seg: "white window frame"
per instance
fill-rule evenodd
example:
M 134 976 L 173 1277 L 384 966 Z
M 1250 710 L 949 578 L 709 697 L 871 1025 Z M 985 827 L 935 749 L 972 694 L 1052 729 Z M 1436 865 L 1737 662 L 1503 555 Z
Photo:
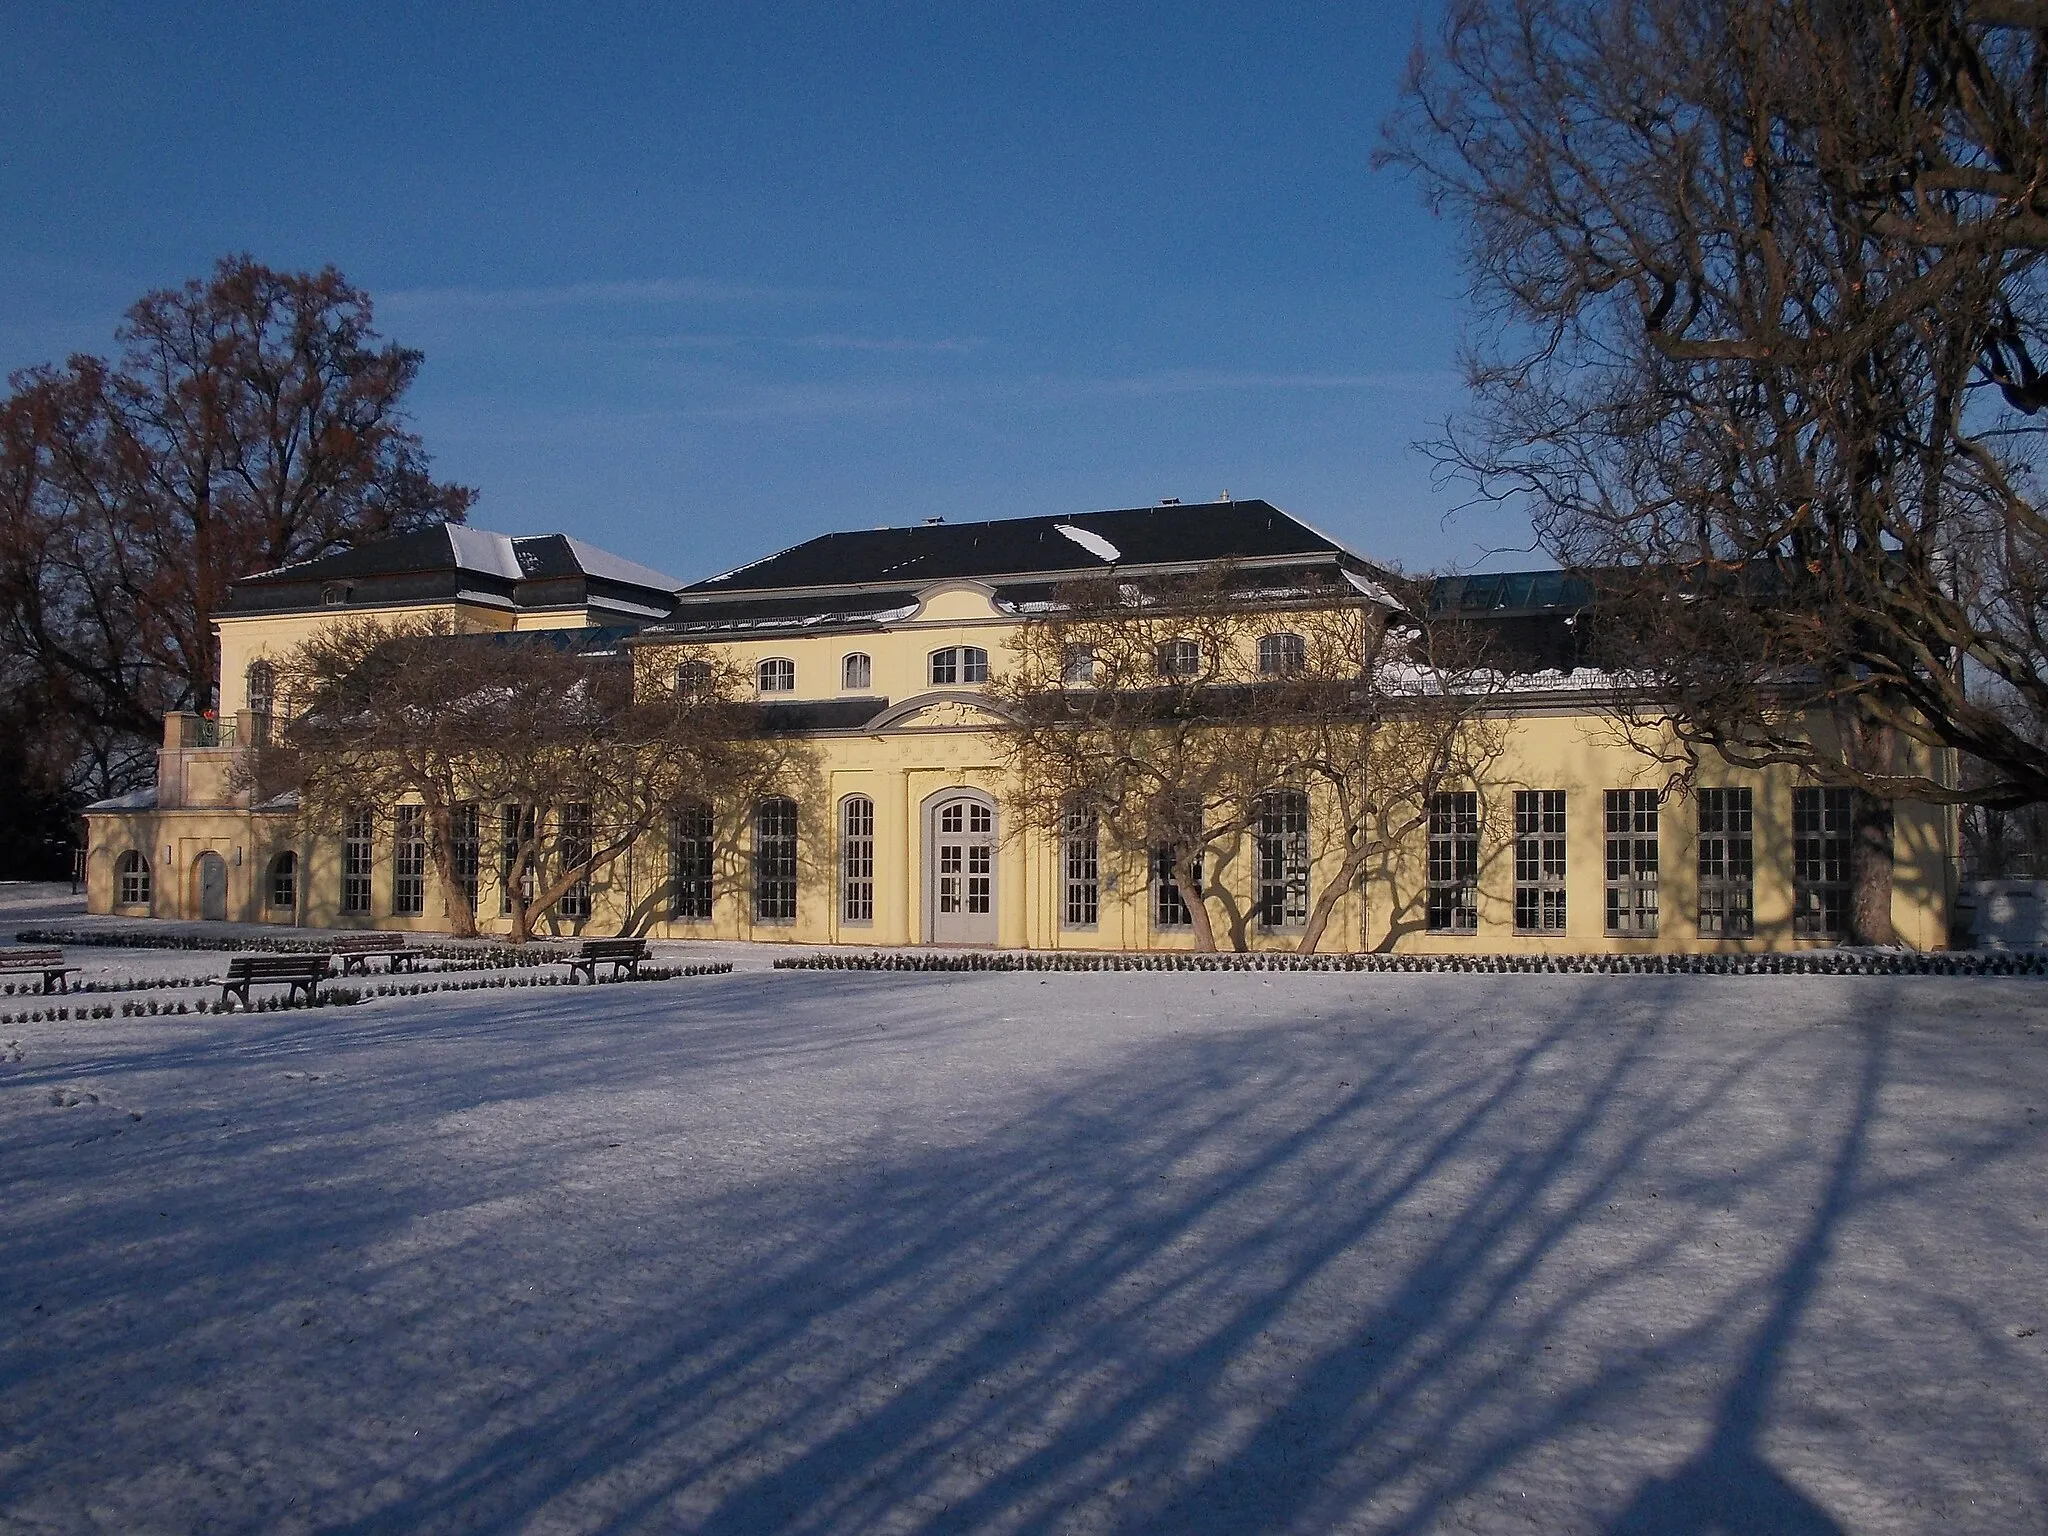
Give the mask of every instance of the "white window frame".
M 842 657 L 841 676 L 841 690 L 851 692 L 867 692 L 872 686 L 872 658 L 865 652 L 851 652 Z
M 756 667 L 756 691 L 761 694 L 780 693 L 794 693 L 796 686 L 796 667 L 793 659 L 782 657 L 772 657 L 761 660 Z
M 867 926 L 874 922 L 875 806 L 871 796 L 851 795 L 842 799 L 840 820 L 841 840 L 840 874 L 841 878 L 841 922 L 846 925 Z

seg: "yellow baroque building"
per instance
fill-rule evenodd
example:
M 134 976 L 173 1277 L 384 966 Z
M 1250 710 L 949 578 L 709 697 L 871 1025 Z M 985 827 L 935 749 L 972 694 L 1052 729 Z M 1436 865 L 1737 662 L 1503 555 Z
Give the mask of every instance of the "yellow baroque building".
M 608 866 L 539 932 L 890 946 L 943 944 L 1050 949 L 1187 949 L 1193 931 L 1149 851 L 1030 828 L 1016 812 L 985 690 L 1018 626 L 1065 582 L 1111 573 L 1140 581 L 1223 563 L 1291 579 L 1307 571 L 1373 594 L 1376 572 L 1365 560 L 1267 502 L 1248 500 L 830 534 L 690 586 L 562 535 L 520 539 L 453 524 L 238 581 L 219 623 L 221 716 L 167 716 L 156 789 L 89 808 L 87 902 L 93 913 L 412 932 L 446 931 L 450 899 L 395 806 L 346 828 L 305 826 L 287 796 L 265 801 L 236 765 L 268 738 L 277 660 L 337 616 L 436 617 L 473 631 L 574 630 L 581 645 L 628 647 L 640 676 L 663 676 L 663 647 L 716 647 L 754 678 L 763 713 L 807 744 L 815 770 L 801 794 L 716 810 Z M 1848 902 L 1848 797 L 1777 772 L 1708 765 L 1686 795 L 1665 793 L 1666 768 L 1629 742 L 1597 676 L 1571 668 L 1571 619 L 1584 597 L 1554 571 L 1441 580 L 1434 602 L 1509 639 L 1528 665 L 1494 707 L 1503 745 L 1485 782 L 1442 796 L 1429 825 L 1340 897 L 1323 950 L 1543 952 L 1784 950 L 1843 942 Z M 1203 884 L 1220 945 L 1293 949 L 1307 903 L 1335 873 L 1328 807 L 1311 797 L 1294 823 L 1218 849 Z M 1900 941 L 1921 950 L 1946 947 L 1957 835 L 1950 810 L 1905 803 L 1895 817 L 1892 916 Z M 473 859 L 480 930 L 505 932 L 488 807 Z

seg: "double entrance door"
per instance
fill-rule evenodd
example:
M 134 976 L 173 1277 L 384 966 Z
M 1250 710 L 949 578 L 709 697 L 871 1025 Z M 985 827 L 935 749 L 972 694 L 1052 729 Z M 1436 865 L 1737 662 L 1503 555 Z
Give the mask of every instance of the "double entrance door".
M 963 796 L 940 800 L 928 811 L 928 907 L 931 943 L 973 945 L 994 944 L 997 937 L 995 899 L 997 835 L 994 808 L 979 798 Z

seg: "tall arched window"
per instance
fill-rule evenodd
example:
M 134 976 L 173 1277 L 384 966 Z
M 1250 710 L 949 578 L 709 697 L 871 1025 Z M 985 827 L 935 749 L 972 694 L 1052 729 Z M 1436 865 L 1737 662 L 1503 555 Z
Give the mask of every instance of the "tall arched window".
M 151 870 L 147 858 L 138 851 L 131 850 L 121 855 L 116 865 L 117 903 L 126 906 L 147 906 L 151 899 Z
M 268 883 L 268 903 L 273 910 L 291 911 L 296 907 L 298 863 L 295 852 L 286 851 L 277 855 L 270 865 Z
M 795 690 L 795 666 L 792 660 L 784 658 L 770 658 L 760 662 L 757 667 L 757 688 L 760 693 L 790 692 Z
M 671 920 L 696 922 L 709 921 L 713 915 L 714 885 L 714 820 L 711 806 L 702 802 L 683 806 L 672 819 L 670 844 Z
M 1258 925 L 1265 930 L 1301 927 L 1307 923 L 1309 902 L 1309 802 L 1306 793 L 1284 789 L 1261 796 L 1257 806 L 1256 835 Z
M 757 920 L 764 922 L 793 922 L 797 915 L 798 847 L 798 807 L 793 799 L 778 796 L 759 801 L 755 813 L 754 841 L 755 913 Z
M 856 652 L 845 655 L 842 664 L 842 689 L 848 691 L 864 691 L 871 687 L 872 668 L 871 659 L 867 654 Z
M 1099 918 L 1100 880 L 1099 821 L 1094 811 L 1083 806 L 1069 805 L 1063 813 L 1061 830 L 1064 886 L 1063 927 L 1095 929 Z
M 1061 653 L 1061 681 L 1066 686 L 1085 686 L 1095 681 L 1096 655 L 1093 647 L 1086 644 L 1070 644 L 1063 647 Z
M 841 913 L 844 923 L 870 924 L 874 917 L 874 803 L 867 796 L 850 796 L 842 802 L 841 827 Z
M 248 666 L 245 677 L 246 706 L 251 715 L 251 746 L 267 746 L 275 695 L 275 671 L 269 662 L 257 659 Z
M 1264 676 L 1290 676 L 1302 672 L 1306 665 L 1305 643 L 1301 636 L 1289 632 L 1264 636 L 1258 643 L 1258 670 Z
M 682 697 L 694 697 L 708 692 L 712 681 L 712 668 L 709 661 L 701 659 L 690 659 L 682 662 L 676 667 L 675 682 L 675 693 Z
M 978 647 L 951 647 L 931 652 L 929 678 L 932 685 L 949 685 L 958 683 L 979 684 L 988 682 L 988 657 L 985 649 Z

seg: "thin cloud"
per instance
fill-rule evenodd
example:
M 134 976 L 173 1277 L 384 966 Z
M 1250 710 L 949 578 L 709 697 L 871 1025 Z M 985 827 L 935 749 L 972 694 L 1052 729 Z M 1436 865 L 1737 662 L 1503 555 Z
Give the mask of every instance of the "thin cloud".
M 975 351 L 986 345 L 986 339 L 979 337 L 950 337 L 934 339 L 880 338 L 834 333 L 784 339 L 785 346 L 822 350 L 891 353 L 943 353 L 962 354 Z
M 792 303 L 815 302 L 836 296 L 821 290 L 727 283 L 697 278 L 665 278 L 627 281 L 581 282 L 553 286 L 492 289 L 469 286 L 396 290 L 379 299 L 380 308 L 402 311 L 453 310 L 478 311 L 511 311 L 582 307 L 623 307 L 672 304 L 721 303 Z

